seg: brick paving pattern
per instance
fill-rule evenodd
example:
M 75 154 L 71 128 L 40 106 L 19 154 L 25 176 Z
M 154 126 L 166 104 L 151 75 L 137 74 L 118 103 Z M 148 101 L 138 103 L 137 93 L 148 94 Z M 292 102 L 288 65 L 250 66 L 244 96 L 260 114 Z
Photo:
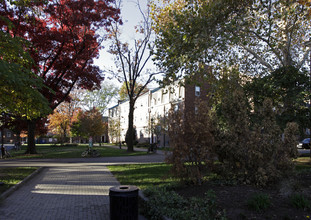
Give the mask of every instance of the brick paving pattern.
M 85 220 L 92 219 L 109 219 L 109 187 L 120 185 L 119 183 L 105 166 L 94 166 L 91 164 L 80 165 L 77 166 L 73 165 L 62 167 L 55 167 L 45 168 L 40 174 L 36 176 L 2 202 L 0 206 L 0 219 L 11 220 L 24 220 L 49 219 L 53 220 L 60 219 Z
M 59 159 L 5 160 L 0 160 L 0 167 L 7 167 L 28 166 L 45 167 L 44 170 L 32 178 L 4 200 L 0 202 L 0 220 L 96 220 L 98 219 L 103 220 L 110 219 L 109 212 L 109 187 L 120 185 L 119 183 L 106 166 L 117 164 L 152 163 L 163 162 L 165 157 L 164 152 L 158 151 L 157 154 L 150 154 L 143 156 L 115 157 L 89 158 Z M 139 216 L 139 220 L 145 220 L 144 216 Z M 134 149 L 145 151 L 147 149 Z

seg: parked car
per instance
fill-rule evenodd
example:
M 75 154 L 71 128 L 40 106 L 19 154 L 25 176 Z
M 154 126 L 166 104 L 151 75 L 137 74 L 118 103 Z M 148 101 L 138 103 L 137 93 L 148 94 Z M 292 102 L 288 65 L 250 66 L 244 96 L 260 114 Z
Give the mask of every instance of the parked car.
M 307 139 L 303 139 L 297 146 L 298 148 L 309 149 L 310 149 L 310 138 L 305 138 Z

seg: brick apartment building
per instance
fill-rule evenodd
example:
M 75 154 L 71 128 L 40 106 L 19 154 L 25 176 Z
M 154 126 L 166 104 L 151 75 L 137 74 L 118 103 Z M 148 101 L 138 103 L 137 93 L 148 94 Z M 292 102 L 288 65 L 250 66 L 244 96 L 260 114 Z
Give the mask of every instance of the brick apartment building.
M 169 146 L 169 138 L 163 128 L 165 125 L 165 120 L 171 107 L 175 110 L 184 109 L 184 112 L 196 111 L 195 101 L 196 99 L 207 100 L 208 84 L 202 80 L 198 80 L 196 84 L 175 83 L 164 88 L 156 88 L 140 96 L 135 103 L 134 120 L 134 125 L 136 129 L 138 141 L 141 143 L 158 143 L 160 147 Z M 109 126 L 116 124 L 119 131 L 114 134 L 109 133 L 109 138 L 110 142 L 115 143 L 124 141 L 128 125 L 129 101 L 123 101 L 114 106 L 109 109 Z
M 3 128 L 3 134 L 1 134 L 2 132 L 0 131 L 0 143 L 2 143 L 2 136 L 3 138 L 3 143 L 6 144 L 13 144 L 18 141 L 18 139 L 16 135 L 13 131 L 10 130 L 5 128 L 4 130 Z

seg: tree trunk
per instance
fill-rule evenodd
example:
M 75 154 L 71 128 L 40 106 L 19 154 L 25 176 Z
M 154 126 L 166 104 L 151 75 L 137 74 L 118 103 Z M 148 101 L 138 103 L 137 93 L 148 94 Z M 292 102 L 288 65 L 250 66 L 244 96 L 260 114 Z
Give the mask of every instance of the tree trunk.
M 34 120 L 29 120 L 27 121 L 28 125 L 28 142 L 27 149 L 25 153 L 26 154 L 37 154 L 35 146 L 35 132 L 36 124 L 37 120 L 33 119 Z
M 127 143 L 127 147 L 128 147 L 127 151 L 129 152 L 133 152 L 134 150 L 134 142 L 133 138 L 134 132 L 134 124 L 133 126 L 134 120 L 134 101 L 132 100 L 130 100 L 129 114 L 128 116 L 129 120 L 128 123 L 128 135 L 129 137 Z
M 21 131 L 18 129 L 16 132 L 16 141 L 20 146 L 21 142 L 21 138 L 20 134 L 21 136 Z

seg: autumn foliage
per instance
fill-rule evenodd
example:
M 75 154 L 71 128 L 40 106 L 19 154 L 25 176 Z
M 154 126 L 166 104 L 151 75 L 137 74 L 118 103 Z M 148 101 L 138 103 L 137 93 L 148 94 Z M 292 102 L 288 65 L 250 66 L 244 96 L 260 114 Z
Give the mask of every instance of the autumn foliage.
M 170 145 L 172 152 L 166 159 L 167 162 L 172 164 L 172 170 L 175 175 L 183 181 L 190 181 L 196 184 L 201 184 L 206 171 L 213 169 L 215 160 L 217 159 L 216 155 L 215 130 L 215 125 L 213 120 L 212 113 L 209 109 L 206 102 L 198 102 L 198 112 L 184 112 L 182 109 L 178 111 L 171 109 L 168 117 L 169 123 L 168 134 L 170 138 Z
M 77 117 L 80 111 L 81 111 L 80 108 L 74 107 L 73 108 L 72 103 L 64 102 L 56 108 L 53 113 L 53 114 L 49 115 L 48 119 L 49 123 L 48 127 L 50 131 L 51 132 L 56 135 L 61 143 L 62 144 L 66 142 L 68 137 L 71 137 L 71 129 L 72 125 L 76 120 L 77 122 Z
M 183 181 L 190 181 L 195 184 L 201 184 L 207 173 L 211 171 L 226 179 L 235 179 L 242 183 L 264 186 L 276 182 L 288 174 L 293 171 L 294 165 L 292 159 L 297 157 L 296 138 L 298 127 L 296 123 L 288 123 L 282 137 L 282 132 L 276 121 L 276 117 L 271 100 L 266 99 L 261 107 L 255 112 L 250 109 L 249 101 L 247 100 L 242 87 L 237 76 L 231 74 L 229 78 L 225 79 L 220 79 L 218 83 L 224 83 L 231 86 L 219 86 L 218 89 L 224 91 L 213 91 L 213 105 L 201 102 L 197 104 L 198 108 L 197 112 L 191 112 L 175 111 L 171 110 L 169 119 L 169 127 L 170 145 L 172 149 L 172 153 L 167 157 L 167 161 L 172 164 L 172 170 L 175 175 Z M 250 119 L 250 114 L 258 114 L 260 122 L 252 123 Z
M 92 109 L 84 112 L 85 111 L 80 111 L 77 116 L 77 120 L 73 123 L 72 127 L 72 131 L 74 135 L 79 137 L 86 138 L 92 137 L 93 138 L 99 137 L 104 134 L 107 129 L 108 129 L 107 124 L 108 123 L 104 123 L 103 118 L 99 110 L 95 108 Z
M 95 0 L 50 0 L 46 1 L 29 1 L 28 5 L 19 6 L 18 1 L 0 1 L 0 16 L 9 20 L 9 22 L 0 21 L 0 28 L 9 33 L 14 37 L 19 37 L 30 42 L 30 46 L 26 49 L 30 54 L 34 62 L 32 71 L 43 80 L 44 86 L 40 91 L 47 100 L 53 111 L 61 102 L 71 100 L 69 95 L 74 87 L 89 89 L 91 90 L 99 87 L 103 77 L 99 68 L 93 64 L 93 59 L 98 57 L 102 42 L 104 38 L 98 35 L 97 30 L 108 30 L 112 21 L 119 22 L 119 10 L 111 6 L 112 1 L 108 0 L 95 1 Z M 29 121 L 28 153 L 36 153 L 34 142 L 34 132 L 36 119 Z M 9 2 L 17 4 L 13 6 Z

